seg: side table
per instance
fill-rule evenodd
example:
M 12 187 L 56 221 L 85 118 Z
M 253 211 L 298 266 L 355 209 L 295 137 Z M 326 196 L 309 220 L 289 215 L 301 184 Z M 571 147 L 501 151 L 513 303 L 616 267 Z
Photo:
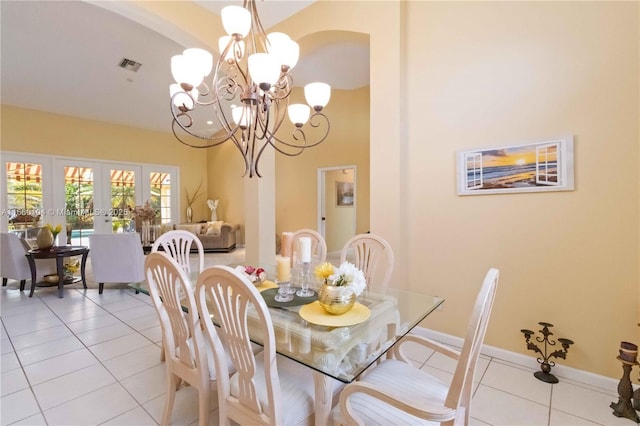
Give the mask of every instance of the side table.
M 30 267 L 32 278 L 32 282 L 29 297 L 32 297 L 35 289 L 37 272 L 36 269 L 35 259 L 50 259 L 55 258 L 58 275 L 58 297 L 63 299 L 64 272 L 63 262 L 64 258 L 73 256 L 82 255 L 81 264 L 81 277 L 84 288 L 87 289 L 85 273 L 86 260 L 89 252 L 89 248 L 85 246 L 55 246 L 48 249 L 43 249 L 29 250 L 26 255 Z

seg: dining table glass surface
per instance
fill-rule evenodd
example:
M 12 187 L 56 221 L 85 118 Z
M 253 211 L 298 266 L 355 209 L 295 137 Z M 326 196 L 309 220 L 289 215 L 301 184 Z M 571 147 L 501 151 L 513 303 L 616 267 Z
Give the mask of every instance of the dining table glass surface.
M 324 312 L 317 306 L 318 302 L 313 298 L 296 299 L 289 303 L 274 302 L 273 296 L 277 290 L 271 286 L 257 285 L 269 307 L 275 334 L 277 353 L 309 367 L 316 371 L 345 383 L 350 383 L 381 357 L 399 340 L 423 320 L 442 303 L 444 299 L 413 291 L 398 289 L 391 286 L 384 291 L 366 290 L 358 297 L 354 309 L 346 314 L 336 316 Z M 257 344 L 262 345 L 262 338 L 257 316 L 250 311 L 248 320 L 251 340 Z M 148 294 L 148 286 L 145 282 L 130 285 L 134 289 Z M 191 273 L 190 278 L 194 286 L 197 279 L 197 273 Z

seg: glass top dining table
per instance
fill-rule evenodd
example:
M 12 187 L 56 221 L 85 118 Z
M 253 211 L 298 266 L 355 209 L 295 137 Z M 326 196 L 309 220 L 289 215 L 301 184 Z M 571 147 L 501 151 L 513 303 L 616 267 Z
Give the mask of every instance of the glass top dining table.
M 367 289 L 357 299 L 357 316 L 349 312 L 340 316 L 320 313 L 316 309 L 313 316 L 303 315 L 315 302 L 311 299 L 295 301 L 287 306 L 272 306 L 273 285 L 256 285 L 269 307 L 275 334 L 277 353 L 310 368 L 314 383 L 314 424 L 318 426 L 331 424 L 331 410 L 335 383 L 332 378 L 346 384 L 352 382 L 369 367 L 388 352 L 390 348 L 443 303 L 444 299 L 425 294 L 391 287 L 382 292 Z M 262 346 L 261 329 L 256 312 L 249 311 L 248 321 L 251 341 Z M 132 289 L 148 294 L 149 290 L 146 282 L 131 284 Z M 194 286 L 198 275 L 192 273 L 190 278 Z M 330 326 L 317 324 L 328 322 L 334 324 Z
M 300 304 L 294 302 L 279 304 L 273 302 L 273 290 L 257 286 L 267 303 L 272 319 L 276 340 L 276 352 L 325 375 L 345 383 L 350 383 L 381 357 L 400 339 L 409 332 L 445 301 L 444 299 L 412 291 L 398 289 L 390 287 L 383 292 L 365 290 L 357 299 L 359 311 L 338 316 L 313 312 L 313 317 L 301 316 L 300 311 L 307 311 L 305 305 L 314 299 L 300 299 Z M 262 345 L 257 316 L 250 313 L 248 319 L 252 342 Z M 149 290 L 146 282 L 131 284 L 132 289 L 148 294 Z M 367 318 L 363 320 L 362 311 L 366 312 Z M 318 325 L 329 322 L 332 326 Z M 196 277 L 191 276 L 194 286 Z

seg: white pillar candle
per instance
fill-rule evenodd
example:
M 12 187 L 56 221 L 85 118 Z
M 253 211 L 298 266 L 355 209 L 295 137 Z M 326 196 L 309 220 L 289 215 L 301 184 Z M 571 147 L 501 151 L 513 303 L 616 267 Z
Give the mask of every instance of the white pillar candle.
M 289 257 L 277 257 L 276 271 L 277 279 L 279 282 L 289 282 L 291 278 L 290 259 Z
M 299 241 L 300 245 L 300 254 L 301 262 L 306 263 L 312 262 L 311 261 L 311 238 L 309 237 L 300 237 Z

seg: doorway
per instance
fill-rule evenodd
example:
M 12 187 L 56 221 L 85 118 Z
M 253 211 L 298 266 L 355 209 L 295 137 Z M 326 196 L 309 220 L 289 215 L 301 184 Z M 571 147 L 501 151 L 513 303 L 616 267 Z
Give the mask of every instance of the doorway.
M 321 168 L 318 171 L 318 227 L 327 244 L 328 253 L 339 253 L 346 242 L 355 235 L 356 230 L 357 170 L 355 165 Z

